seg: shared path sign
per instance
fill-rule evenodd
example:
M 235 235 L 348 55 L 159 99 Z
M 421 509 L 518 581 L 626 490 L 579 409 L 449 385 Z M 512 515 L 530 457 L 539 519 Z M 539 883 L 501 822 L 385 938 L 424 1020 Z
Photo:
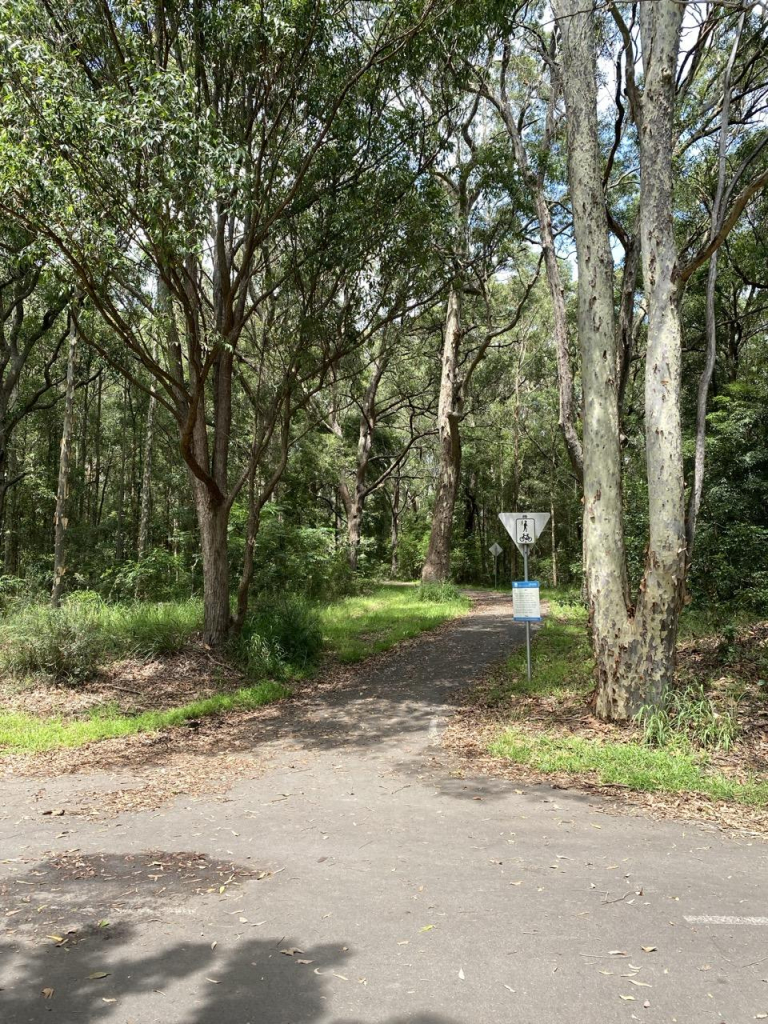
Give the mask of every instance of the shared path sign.
M 528 557 L 531 550 L 541 535 L 550 517 L 550 513 L 516 512 L 499 513 L 499 518 L 515 544 L 523 555 L 524 569 L 524 581 L 513 581 L 513 619 L 526 624 L 527 676 L 531 680 L 530 622 L 541 622 L 539 587 L 539 582 L 528 580 Z

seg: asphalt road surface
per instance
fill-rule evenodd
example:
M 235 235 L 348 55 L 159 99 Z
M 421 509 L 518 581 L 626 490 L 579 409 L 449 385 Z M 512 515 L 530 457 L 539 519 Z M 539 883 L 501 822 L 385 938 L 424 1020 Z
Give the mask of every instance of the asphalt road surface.
M 523 639 L 506 600 L 485 597 L 470 616 L 358 669 L 349 686 L 285 708 L 268 720 L 253 719 L 252 743 L 270 754 L 267 770 L 214 797 L 180 797 L 162 809 L 128 813 L 103 821 L 41 815 L 41 808 L 66 804 L 83 775 L 5 780 L 0 818 L 0 909 L 5 915 L 0 958 L 0 1021 L 132 1024 L 415 1024 L 679 1022 L 683 1024 L 739 1024 L 768 1018 L 767 845 L 692 825 L 604 813 L 594 797 L 499 779 L 458 777 L 440 746 L 440 732 L 461 688 Z

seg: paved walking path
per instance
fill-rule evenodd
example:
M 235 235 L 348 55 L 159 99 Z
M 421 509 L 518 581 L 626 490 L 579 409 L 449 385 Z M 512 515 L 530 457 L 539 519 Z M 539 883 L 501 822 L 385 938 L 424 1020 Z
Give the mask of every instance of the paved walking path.
M 40 816 L 40 780 L 12 779 L 5 784 L 0 820 L 0 905 L 8 931 L 0 944 L 0 1021 L 4 1024 L 45 1021 L 155 1024 L 483 1024 L 487 1022 L 605 1024 L 631 1021 L 732 1024 L 768 1018 L 768 846 L 689 825 L 602 814 L 592 797 L 499 780 L 457 778 L 439 745 L 440 731 L 460 689 L 522 640 L 506 600 L 485 595 L 470 616 L 361 668 L 348 686 L 254 722 L 252 740 L 272 756 L 262 777 L 238 781 L 223 797 L 179 800 L 159 811 L 130 813 L 108 822 L 66 819 Z M 51 803 L 74 783 L 67 777 L 44 782 Z

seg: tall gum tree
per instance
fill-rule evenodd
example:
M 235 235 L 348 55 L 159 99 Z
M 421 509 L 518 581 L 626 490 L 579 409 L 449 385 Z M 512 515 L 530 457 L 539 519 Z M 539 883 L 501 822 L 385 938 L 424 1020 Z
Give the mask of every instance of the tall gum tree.
M 448 133 L 455 140 L 451 165 L 433 170 L 444 187 L 450 212 L 451 236 L 445 317 L 442 332 L 441 373 L 438 397 L 435 495 L 427 553 L 420 577 L 424 583 L 449 579 L 454 512 L 461 473 L 462 450 L 461 427 L 473 376 L 493 343 L 513 331 L 524 312 L 540 268 L 519 272 L 521 295 L 510 295 L 509 308 L 497 309 L 494 277 L 500 270 L 517 271 L 515 263 L 524 244 L 515 192 L 510 187 L 514 160 L 509 152 L 499 151 L 494 134 L 489 128 L 485 101 L 477 93 L 457 116 L 452 110 L 448 117 Z M 494 207 L 493 197 L 496 190 L 506 193 L 499 210 Z M 481 312 L 473 304 L 471 318 L 464 318 L 474 298 Z
M 680 411 L 681 341 L 672 202 L 672 162 L 675 79 L 683 6 L 666 0 L 643 6 L 641 13 L 642 58 L 645 82 L 640 111 L 640 213 L 644 277 L 649 308 L 645 395 L 650 534 L 645 569 L 635 608 L 629 602 L 622 516 L 622 495 L 613 263 L 603 185 L 603 164 L 599 146 L 596 72 L 596 26 L 592 9 L 578 0 L 557 0 L 554 7 L 562 42 L 562 76 L 567 115 L 569 181 L 578 264 L 578 320 L 583 386 L 584 524 L 585 571 L 597 668 L 597 712 L 603 717 L 626 721 L 645 703 L 657 702 L 673 675 L 677 624 L 685 567 L 684 511 Z
M 578 0 L 556 0 L 554 7 L 561 42 L 562 83 L 566 107 L 570 195 L 578 263 L 578 321 L 583 389 L 584 515 L 585 569 L 597 670 L 596 710 L 604 718 L 627 721 L 644 705 L 659 703 L 674 677 L 676 639 L 686 571 L 685 491 L 682 450 L 681 389 L 682 342 L 681 307 L 684 284 L 692 272 L 714 254 L 763 179 L 758 175 L 735 196 L 720 220 L 720 230 L 683 266 L 675 237 L 674 166 L 681 33 L 686 4 L 665 0 L 639 5 L 639 61 L 642 68 L 642 86 L 635 82 L 635 37 L 614 5 L 611 9 L 626 48 L 626 93 L 637 130 L 640 182 L 638 219 L 647 332 L 644 395 L 649 534 L 644 569 L 636 596 L 629 595 L 623 532 L 619 405 L 622 359 L 617 347 L 613 262 L 604 189 L 605 175 L 599 144 L 597 89 L 597 28 L 592 8 Z

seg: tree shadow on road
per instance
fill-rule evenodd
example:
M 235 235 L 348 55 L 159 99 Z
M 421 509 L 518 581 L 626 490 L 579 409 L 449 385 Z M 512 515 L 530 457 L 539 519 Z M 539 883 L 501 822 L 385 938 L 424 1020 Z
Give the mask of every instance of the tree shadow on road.
M 53 856 L 9 878 L 0 895 L 6 916 L 0 955 L 0 1020 L 5 1024 L 33 1024 L 44 1021 L 128 1024 L 159 1020 L 174 1024 L 305 1024 L 332 1020 L 331 999 L 340 995 L 358 997 L 362 984 L 350 962 L 349 941 L 316 943 L 289 934 L 278 939 L 258 937 L 251 922 L 229 926 L 229 936 L 206 921 L 222 912 L 209 901 L 230 900 L 236 915 L 244 884 L 257 885 L 265 873 L 192 853 L 149 852 L 138 855 L 74 854 Z M 387 1024 L 459 1024 L 446 1017 L 431 1013 L 390 1019 Z M 364 1024 L 365 1017 L 344 1018 L 334 1024 Z M 378 1002 L 374 1019 L 381 1021 Z

